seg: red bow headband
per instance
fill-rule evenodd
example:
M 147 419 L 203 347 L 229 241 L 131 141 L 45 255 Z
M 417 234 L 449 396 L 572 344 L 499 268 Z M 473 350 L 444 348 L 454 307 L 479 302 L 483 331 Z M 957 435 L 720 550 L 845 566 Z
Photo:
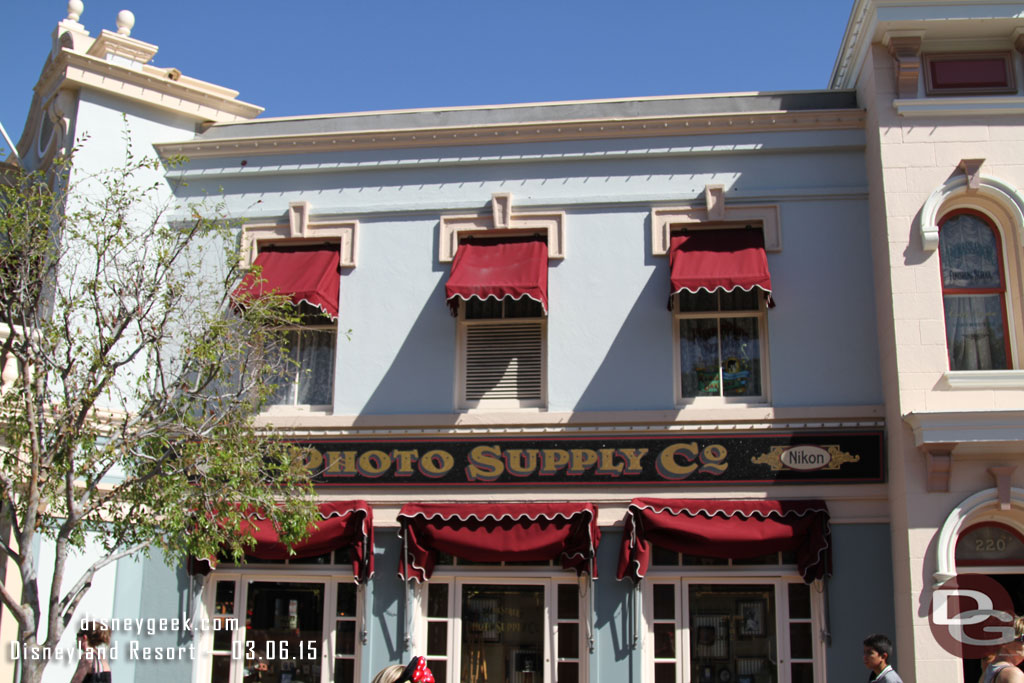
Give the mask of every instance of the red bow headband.
M 395 683 L 404 683 L 408 682 L 415 683 L 435 683 L 434 677 L 428 666 L 425 657 L 421 656 L 417 656 L 412 659 Z

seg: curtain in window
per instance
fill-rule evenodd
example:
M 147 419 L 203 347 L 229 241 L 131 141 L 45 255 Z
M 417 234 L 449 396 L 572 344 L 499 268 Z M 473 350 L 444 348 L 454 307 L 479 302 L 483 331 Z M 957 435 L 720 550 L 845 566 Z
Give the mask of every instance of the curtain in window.
M 951 370 L 983 370 L 1008 368 L 1006 337 L 1004 323 L 1003 281 L 998 238 L 993 228 L 981 217 L 972 213 L 958 213 L 948 218 L 942 223 L 939 248 L 943 287 L 947 345 Z
M 298 367 L 298 381 L 296 403 L 300 405 L 327 405 L 332 403 L 331 389 L 333 385 L 334 333 L 329 330 L 303 330 L 298 334 L 299 340 L 297 355 Z

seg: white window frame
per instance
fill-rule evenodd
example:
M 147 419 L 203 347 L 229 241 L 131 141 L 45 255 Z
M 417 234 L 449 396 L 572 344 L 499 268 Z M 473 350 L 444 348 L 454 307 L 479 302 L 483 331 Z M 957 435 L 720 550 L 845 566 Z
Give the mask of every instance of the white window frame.
M 799 575 L 785 570 L 773 571 L 765 567 L 735 565 L 724 571 L 708 571 L 708 567 L 678 568 L 666 566 L 651 567 L 643 582 L 643 656 L 641 683 L 655 683 L 653 588 L 655 584 L 673 584 L 677 592 L 675 608 L 676 670 L 675 682 L 680 683 L 697 683 L 690 678 L 689 587 L 693 584 L 745 585 L 754 584 L 773 585 L 776 615 L 776 651 L 777 683 L 791 683 L 791 663 L 813 663 L 815 683 L 826 683 L 826 645 L 821 635 L 824 631 L 824 607 L 823 586 L 819 580 L 809 586 L 811 605 L 812 659 L 790 659 L 789 624 L 794 623 L 807 623 L 807 619 L 789 617 L 788 584 L 803 583 Z M 733 682 L 737 678 L 734 671 Z
M 751 309 L 736 311 L 705 311 L 681 312 L 680 297 L 686 293 L 672 295 L 673 372 L 674 376 L 674 394 L 677 407 L 693 406 L 702 408 L 763 406 L 771 404 L 771 396 L 767 318 L 767 295 L 759 289 L 755 289 L 758 294 L 758 311 Z M 682 395 L 682 341 L 680 331 L 680 321 L 686 319 L 714 319 L 719 321 L 728 318 L 756 318 L 759 345 L 761 382 L 761 396 L 694 396 L 688 397 Z M 718 332 L 719 358 L 721 358 L 721 331 Z
M 544 644 L 543 663 L 545 680 L 549 683 L 557 682 L 559 621 L 569 621 L 559 619 L 557 613 L 557 589 L 559 585 L 570 585 L 578 589 L 582 580 L 571 574 L 560 573 L 555 576 L 548 567 L 516 567 L 516 573 L 512 574 L 497 567 L 493 569 L 446 568 L 438 566 L 430 580 L 416 586 L 415 618 L 412 630 L 412 650 L 426 653 L 427 641 L 427 592 L 431 585 L 448 584 L 447 675 L 444 680 L 438 679 L 436 683 L 460 683 L 462 654 L 462 631 L 461 598 L 463 586 L 470 584 L 517 586 L 541 586 L 544 590 Z M 589 660 L 588 625 L 591 619 L 589 602 L 584 595 L 579 594 L 578 614 L 579 634 L 578 652 L 579 682 L 584 683 L 589 680 Z M 592 581 L 586 590 L 593 590 Z M 443 621 L 439 617 L 428 621 Z
M 547 371 L 548 344 L 547 315 L 535 317 L 466 319 L 467 302 L 460 300 L 457 322 L 455 396 L 456 410 L 467 410 L 538 409 L 546 407 L 548 394 Z M 467 377 L 468 331 L 470 327 L 486 325 L 520 325 L 526 323 L 539 324 L 541 338 L 540 371 L 540 399 L 501 398 L 467 399 Z
M 213 570 L 206 578 L 202 594 L 202 618 L 212 621 L 215 615 L 216 584 L 221 581 L 234 581 L 235 599 L 234 614 L 239 626 L 232 634 L 232 648 L 245 653 L 244 645 L 247 637 L 245 620 L 249 582 L 319 583 L 324 585 L 324 610 L 319 653 L 321 668 L 319 683 L 332 683 L 336 656 L 336 609 L 338 584 L 353 584 L 352 572 L 338 572 L 338 565 L 330 566 L 303 565 L 303 571 L 287 571 L 286 567 L 295 565 L 276 565 L 267 567 L 247 566 L 243 568 Z M 197 631 L 196 636 L 198 657 L 193 668 L 193 683 L 209 683 L 212 674 L 213 630 Z M 353 667 L 356 679 L 360 677 L 363 639 L 359 634 L 365 631 L 365 586 L 356 585 L 356 641 Z M 230 683 L 242 683 L 245 663 L 244 659 L 231 659 Z

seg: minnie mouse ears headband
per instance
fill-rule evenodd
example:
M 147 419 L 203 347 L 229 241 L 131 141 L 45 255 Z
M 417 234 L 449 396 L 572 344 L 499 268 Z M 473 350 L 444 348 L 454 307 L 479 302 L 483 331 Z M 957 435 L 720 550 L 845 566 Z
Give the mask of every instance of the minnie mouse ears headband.
M 426 659 L 422 656 L 416 656 L 410 662 L 395 683 L 435 683 L 434 677 L 430 669 L 428 668 Z

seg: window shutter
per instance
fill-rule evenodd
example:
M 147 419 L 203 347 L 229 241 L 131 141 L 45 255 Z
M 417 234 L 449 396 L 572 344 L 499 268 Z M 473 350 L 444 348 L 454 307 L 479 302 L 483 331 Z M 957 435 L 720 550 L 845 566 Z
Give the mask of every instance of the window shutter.
M 469 401 L 496 399 L 540 400 L 543 396 L 543 321 L 513 322 L 496 322 L 466 325 L 465 366 L 465 398 Z

